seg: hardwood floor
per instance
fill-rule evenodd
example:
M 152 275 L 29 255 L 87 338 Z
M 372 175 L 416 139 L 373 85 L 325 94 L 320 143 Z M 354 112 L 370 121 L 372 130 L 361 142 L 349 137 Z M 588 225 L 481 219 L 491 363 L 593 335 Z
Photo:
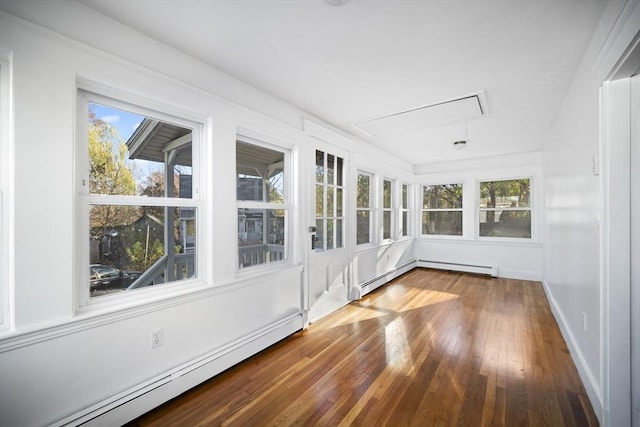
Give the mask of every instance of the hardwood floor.
M 441 426 L 520 425 L 543 426 L 590 426 L 598 423 L 564 341 L 554 319 L 540 283 L 423 269 L 415 269 L 392 282 L 190 391 L 132 422 L 132 426 L 252 425 L 259 426 L 282 425 Z

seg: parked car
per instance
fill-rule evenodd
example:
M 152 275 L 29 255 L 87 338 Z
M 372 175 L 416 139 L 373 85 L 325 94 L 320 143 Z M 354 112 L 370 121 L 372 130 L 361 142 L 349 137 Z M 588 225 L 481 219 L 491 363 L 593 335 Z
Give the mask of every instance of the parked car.
M 90 265 L 90 288 L 92 291 L 101 288 L 110 288 L 125 289 L 142 274 L 142 272 L 136 271 L 124 271 L 112 266 L 98 264 Z

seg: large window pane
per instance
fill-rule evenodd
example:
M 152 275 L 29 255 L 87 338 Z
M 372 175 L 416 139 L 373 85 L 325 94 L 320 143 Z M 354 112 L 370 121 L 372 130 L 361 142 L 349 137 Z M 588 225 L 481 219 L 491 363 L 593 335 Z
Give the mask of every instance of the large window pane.
M 436 185 L 424 186 L 423 203 L 423 209 L 458 209 L 462 208 L 462 184 L 447 184 L 445 185 Z
M 360 244 L 371 243 L 371 208 L 370 204 L 371 198 L 371 175 L 364 173 L 358 173 L 357 184 L 357 198 L 356 221 L 356 243 Z
M 480 236 L 485 237 L 501 237 L 524 238 L 531 238 L 531 212 L 528 210 L 490 210 L 488 211 L 480 211 Z
M 285 198 L 284 173 L 284 153 L 264 147 L 238 141 L 236 145 L 237 179 L 237 201 L 260 201 L 274 203 L 284 203 Z
M 488 181 L 480 182 L 479 187 L 480 194 L 479 211 L 479 237 L 532 238 L 531 223 L 531 190 L 529 177 L 520 179 Z
M 442 184 L 440 185 L 429 185 L 423 187 L 423 191 L 422 232 L 423 235 L 440 235 L 461 236 L 463 232 L 462 228 L 463 184 Z
M 260 264 L 264 264 L 283 260 L 285 255 L 285 234 L 286 210 L 280 209 L 246 209 L 240 208 L 238 211 L 238 244 L 239 266 L 241 268 Z
M 357 244 L 362 244 L 370 242 L 370 211 L 357 211 Z
M 244 268 L 281 261 L 286 258 L 286 245 L 287 203 L 285 167 L 285 152 L 264 146 L 239 140 L 236 143 L 236 156 L 238 224 L 238 268 Z
M 358 174 L 357 191 L 357 208 L 370 208 L 370 183 L 371 177 L 368 175 Z
M 391 237 L 392 212 L 388 211 L 384 211 L 383 214 L 383 239 L 390 239 Z
M 480 182 L 480 208 L 530 208 L 530 180 L 526 178 L 522 179 L 484 182 Z
M 388 209 L 392 207 L 392 182 L 387 180 L 384 180 L 383 185 L 383 208 Z
M 425 211 L 423 214 L 422 225 L 423 227 L 422 234 L 431 235 L 462 235 L 462 211 Z
M 89 102 L 89 190 L 91 194 L 110 195 L 131 195 L 155 197 L 171 197 L 192 198 L 192 131 L 188 128 L 99 104 Z
M 93 297 L 179 280 L 193 276 L 195 272 L 196 238 L 196 208 L 104 205 L 90 205 L 90 286 L 90 293 Z M 170 241 L 165 240 L 170 235 Z

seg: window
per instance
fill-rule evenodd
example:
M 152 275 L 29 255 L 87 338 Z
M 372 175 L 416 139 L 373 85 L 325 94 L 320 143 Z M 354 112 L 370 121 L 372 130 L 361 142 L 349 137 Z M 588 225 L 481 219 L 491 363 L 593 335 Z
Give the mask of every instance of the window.
M 337 156 L 316 150 L 315 170 L 316 182 L 315 208 L 316 224 L 316 251 L 331 250 L 343 247 L 344 215 L 343 159 Z
M 288 209 L 287 201 L 286 168 L 288 157 L 284 151 L 269 147 L 265 145 L 243 140 L 236 141 L 237 234 L 238 238 L 238 268 L 244 268 L 286 260 L 287 223 Z
M 149 286 L 174 282 L 196 277 L 197 223 L 198 203 L 197 170 L 194 166 L 197 152 L 197 125 L 188 121 L 167 117 L 80 90 L 79 95 L 82 130 L 79 149 L 80 180 L 79 185 L 80 215 L 84 229 L 81 234 L 87 243 L 87 250 L 80 246 L 79 253 L 84 259 L 86 281 L 81 281 L 79 292 L 82 297 L 96 298 Z
M 462 207 L 463 188 L 462 184 L 444 184 L 423 186 L 422 230 L 422 235 L 439 235 L 462 236 Z
M 402 184 L 402 198 L 400 211 L 401 213 L 401 236 L 407 236 L 410 234 L 409 223 L 409 196 L 410 188 L 408 184 Z
M 385 179 L 383 181 L 383 240 L 387 240 L 392 239 L 393 215 L 393 181 Z
M 362 172 L 358 172 L 357 185 L 356 225 L 357 233 L 357 243 L 358 245 L 372 242 L 371 241 L 371 229 L 372 225 L 371 220 L 371 187 L 372 175 Z
M 484 181 L 479 184 L 480 197 L 479 210 L 479 237 L 531 238 L 531 230 L 530 177 L 521 179 L 490 181 Z

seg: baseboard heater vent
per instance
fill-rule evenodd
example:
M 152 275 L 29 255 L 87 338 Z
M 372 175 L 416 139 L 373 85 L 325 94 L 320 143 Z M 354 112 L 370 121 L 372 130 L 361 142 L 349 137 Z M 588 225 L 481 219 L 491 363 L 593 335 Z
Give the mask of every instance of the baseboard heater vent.
M 410 261 L 391 270 L 385 273 L 375 277 L 360 284 L 354 290 L 354 294 L 352 295 L 352 299 L 357 300 L 366 294 L 381 286 L 399 276 L 411 270 L 416 267 L 416 261 Z
M 488 275 L 494 277 L 498 277 L 498 268 L 494 266 L 483 266 L 467 264 L 445 262 L 425 260 L 418 260 L 417 266 L 427 268 L 441 269 L 453 271 L 465 272 Z

